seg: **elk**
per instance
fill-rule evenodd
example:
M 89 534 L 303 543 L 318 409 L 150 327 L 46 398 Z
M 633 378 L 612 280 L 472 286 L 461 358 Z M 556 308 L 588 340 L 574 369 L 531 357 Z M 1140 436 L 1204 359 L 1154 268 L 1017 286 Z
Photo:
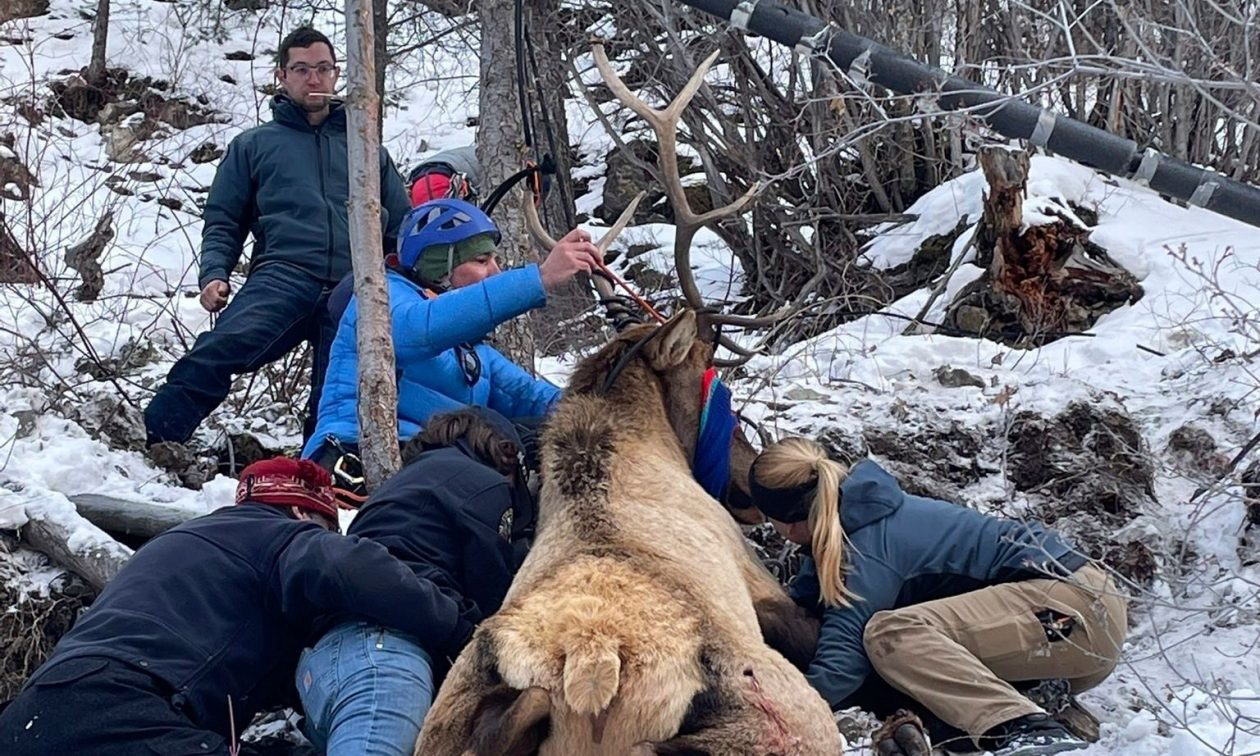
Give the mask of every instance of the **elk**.
M 452 669 L 428 715 L 416 753 L 437 756 L 508 754 L 837 754 L 841 743 L 828 707 L 795 666 L 771 642 L 800 664 L 811 657 L 815 630 L 753 556 L 737 524 L 693 477 L 689 462 L 696 442 L 700 378 L 711 365 L 714 346 L 704 338 L 696 314 L 686 309 L 663 325 L 633 325 L 578 367 L 542 438 L 543 482 L 536 540 L 499 613 L 484 621 Z M 738 432 L 732 436 L 732 467 L 745 486 L 751 448 Z
M 696 481 L 691 466 L 698 445 L 702 381 L 714 365 L 716 316 L 684 309 L 664 324 L 633 324 L 576 367 L 568 388 L 547 422 L 542 439 L 543 482 L 536 539 L 499 612 L 482 623 L 452 668 L 427 716 L 415 753 L 430 756 L 662 754 L 839 754 L 842 742 L 828 707 L 797 668 L 811 659 L 818 626 L 790 600 L 751 552 L 733 515 L 745 514 L 753 449 L 737 428 L 730 435 L 730 475 L 721 503 Z M 701 217 L 689 212 L 674 162 L 662 172 L 688 236 L 701 224 L 737 213 L 751 195 Z M 649 110 L 661 141 L 662 169 L 683 106 L 699 86 L 712 56 L 665 112 Z M 530 228 L 545 247 L 551 242 L 527 199 Z M 687 265 L 678 266 L 689 299 L 701 302 Z M 603 251 L 633 211 L 633 205 L 598 244 Z M 606 80 L 620 82 L 597 47 Z

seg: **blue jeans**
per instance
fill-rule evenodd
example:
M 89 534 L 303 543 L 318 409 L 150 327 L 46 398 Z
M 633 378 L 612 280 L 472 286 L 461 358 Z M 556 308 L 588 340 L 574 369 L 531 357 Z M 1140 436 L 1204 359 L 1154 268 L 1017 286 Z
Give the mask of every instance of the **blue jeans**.
M 334 626 L 314 646 L 303 651 L 296 670 L 297 689 L 306 715 L 305 734 L 315 747 L 330 756 L 412 756 L 426 714 L 433 700 L 434 687 L 430 656 L 410 636 L 368 623 L 353 621 Z
M 148 443 L 163 441 L 187 442 L 202 421 L 225 400 L 236 375 L 253 372 L 289 353 L 304 340 L 310 342 L 313 352 L 312 382 L 304 433 L 308 437 L 313 430 L 330 349 L 337 328 L 326 308 L 331 286 L 282 262 L 272 262 L 252 271 L 240 289 L 236 291 L 211 330 L 199 334 L 191 350 L 174 364 L 165 383 L 144 409 Z

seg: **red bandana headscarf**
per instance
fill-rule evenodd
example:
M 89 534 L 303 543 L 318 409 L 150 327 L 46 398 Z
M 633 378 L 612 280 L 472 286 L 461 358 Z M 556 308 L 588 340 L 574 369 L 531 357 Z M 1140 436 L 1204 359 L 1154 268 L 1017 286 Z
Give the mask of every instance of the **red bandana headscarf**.
M 337 506 L 331 486 L 331 476 L 327 471 L 309 460 L 294 460 L 283 456 L 252 463 L 242 471 L 235 497 L 237 505 L 247 501 L 277 506 L 294 506 L 318 513 L 337 521 Z

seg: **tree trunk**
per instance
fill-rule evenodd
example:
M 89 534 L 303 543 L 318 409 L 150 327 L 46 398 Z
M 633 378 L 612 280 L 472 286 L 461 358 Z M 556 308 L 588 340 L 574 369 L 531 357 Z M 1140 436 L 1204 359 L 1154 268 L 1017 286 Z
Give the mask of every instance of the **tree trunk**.
M 980 151 L 979 162 L 989 187 L 983 208 L 983 214 L 977 241 L 981 260 L 986 253 L 992 253 L 990 269 L 993 279 L 999 282 L 1004 280 L 1005 268 L 1020 256 L 1012 249 L 1013 239 L 1017 238 L 1023 221 L 1022 206 L 1030 160 L 1028 152 L 999 146 L 989 146 Z
M 347 0 L 348 138 L 349 206 L 350 241 L 358 315 L 358 398 L 359 442 L 368 490 L 372 490 L 401 466 L 397 422 L 397 387 L 395 381 L 395 359 L 381 238 L 380 172 L 378 110 L 380 102 L 375 86 L 372 4 L 369 0 Z
M 477 157 L 483 171 L 483 195 L 488 195 L 509 176 L 522 168 L 527 158 L 516 83 L 514 21 L 514 0 L 477 0 L 476 6 L 481 24 L 480 57 L 479 122 L 477 141 Z M 523 182 L 509 192 L 495 208 L 493 216 L 502 234 L 499 252 L 504 267 L 519 265 L 532 259 L 531 247 L 521 207 Z M 496 330 L 496 345 L 514 362 L 532 374 L 535 350 L 533 337 L 527 318 L 517 318 Z
M 389 18 L 387 0 L 372 0 L 373 34 L 373 52 L 375 64 L 375 89 L 378 99 L 376 107 L 378 141 L 382 136 L 387 71 L 390 60 L 388 52 L 388 36 Z
M 86 77 L 89 84 L 99 87 L 104 83 L 106 71 L 106 54 L 110 7 L 110 0 L 98 0 L 96 16 L 93 22 L 93 40 L 90 61 Z
M 999 146 L 987 146 L 979 152 L 979 161 L 989 186 L 980 226 L 976 232 L 977 262 L 988 261 L 988 272 L 960 292 L 944 322 L 974 333 L 984 332 L 1002 342 L 1021 347 L 1039 346 L 1067 334 L 1081 333 L 1093 325 L 1100 316 L 1144 296 L 1135 277 L 1108 256 L 1107 251 L 1090 240 L 1089 229 L 1076 224 L 1061 214 L 1058 221 L 1024 227 L 1022 207 L 1029 166 L 1028 153 Z
M 533 46 L 532 63 L 537 65 L 537 83 L 531 81 L 532 94 L 541 100 L 534 105 L 545 111 L 545 122 L 542 113 L 538 113 L 536 141 L 542 152 L 553 154 L 557 174 L 552 177 L 548 200 L 544 206 L 544 217 L 551 229 L 567 231 L 576 225 L 576 211 L 574 190 L 571 178 L 572 170 L 566 102 L 568 92 L 567 59 L 570 54 L 574 36 L 558 17 L 559 0 L 534 0 L 528 8 L 528 20 Z M 552 143 L 548 142 L 547 130 L 543 124 L 549 124 Z

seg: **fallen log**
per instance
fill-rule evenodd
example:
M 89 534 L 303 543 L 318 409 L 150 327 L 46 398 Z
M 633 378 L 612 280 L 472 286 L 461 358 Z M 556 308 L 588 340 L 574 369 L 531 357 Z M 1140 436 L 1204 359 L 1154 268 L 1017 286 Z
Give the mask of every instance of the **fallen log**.
M 194 514 L 153 503 L 121 499 L 106 495 L 92 494 L 76 494 L 68 497 L 80 515 L 107 533 L 117 538 L 143 541 L 172 528 L 192 518 Z
M 52 511 L 28 512 L 29 519 L 21 528 L 22 539 L 33 548 L 49 557 L 55 563 L 78 574 L 99 592 L 132 556 L 132 550 L 112 539 L 106 534 L 87 523 L 71 510 L 67 513 L 68 506 L 56 508 L 55 517 Z

